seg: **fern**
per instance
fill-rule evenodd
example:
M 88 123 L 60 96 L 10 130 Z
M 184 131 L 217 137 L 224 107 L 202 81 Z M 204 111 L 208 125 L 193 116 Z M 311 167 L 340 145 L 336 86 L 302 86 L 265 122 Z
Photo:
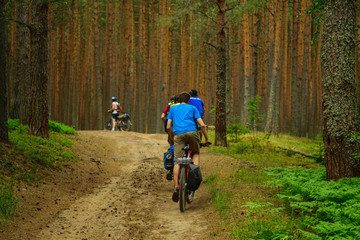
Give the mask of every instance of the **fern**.
M 294 168 L 276 168 L 266 169 L 264 173 L 273 177 L 273 180 L 269 183 L 280 187 L 281 191 L 277 196 L 284 201 L 287 210 L 294 216 L 294 212 L 300 213 L 299 217 L 303 217 L 303 227 L 299 230 L 305 238 L 316 239 L 358 239 L 360 228 L 360 213 L 358 210 L 360 207 L 360 178 L 342 179 L 336 182 L 332 181 L 325 181 L 325 168 L 313 169 Z

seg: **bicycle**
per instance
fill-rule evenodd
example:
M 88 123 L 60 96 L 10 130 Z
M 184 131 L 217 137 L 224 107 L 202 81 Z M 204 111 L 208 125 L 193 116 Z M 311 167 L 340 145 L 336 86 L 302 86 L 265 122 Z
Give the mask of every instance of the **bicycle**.
M 192 158 L 191 150 L 189 146 L 187 146 L 183 148 L 184 152 L 185 150 L 184 157 L 176 159 L 176 161 L 180 167 L 179 170 L 178 180 L 179 202 L 180 212 L 184 212 L 186 207 L 186 203 L 192 203 L 193 199 L 194 199 L 195 191 L 191 191 L 186 187 L 187 185 L 189 170 L 189 165 L 193 163 Z M 200 143 L 200 148 L 206 146 L 202 143 Z
M 123 112 L 123 114 L 119 116 L 116 120 L 116 123 L 115 128 L 120 131 L 129 131 L 132 125 L 130 118 L 130 115 L 125 112 Z M 105 122 L 105 129 L 110 130 L 112 129 L 112 119 L 111 119 Z

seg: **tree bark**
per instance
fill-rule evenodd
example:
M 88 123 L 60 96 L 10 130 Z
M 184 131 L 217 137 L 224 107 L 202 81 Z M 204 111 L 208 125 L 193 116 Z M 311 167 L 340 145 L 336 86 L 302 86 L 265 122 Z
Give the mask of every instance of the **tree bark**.
M 15 31 L 15 53 L 13 64 L 14 62 L 14 78 L 12 92 L 13 99 L 10 114 L 10 118 L 14 118 L 19 119 L 21 124 L 28 124 L 29 106 L 29 88 L 30 84 L 29 67 L 29 29 L 21 24 L 17 24 Z M 28 23 L 28 9 L 26 1 L 20 1 L 16 3 L 16 19 L 26 24 Z
M 274 43 L 274 48 L 273 61 L 273 66 L 271 67 L 272 71 L 270 82 L 270 89 L 268 111 L 266 122 L 265 131 L 269 133 L 273 133 L 278 136 L 279 132 L 279 93 L 281 73 L 280 70 L 280 62 L 281 36 L 280 29 L 281 31 L 282 11 L 282 4 L 275 0 L 274 9 L 276 13 L 273 18 L 274 23 L 275 27 L 275 32 L 270 30 L 275 38 L 271 38 Z
M 94 50 L 95 72 L 96 85 L 96 89 L 97 113 L 97 129 L 102 129 L 104 128 L 103 121 L 104 117 L 103 115 L 102 92 L 102 83 L 100 69 L 100 45 L 99 18 L 99 4 L 98 0 L 94 0 L 94 11 L 93 15 L 94 27 L 94 45 L 95 43 Z
M 48 1 L 33 1 L 31 6 L 32 16 L 32 23 L 30 29 L 30 103 L 29 126 L 29 133 L 36 136 L 40 136 L 44 138 L 49 138 L 49 123 L 48 94 L 47 90 L 48 80 L 48 71 L 47 67 L 48 59 L 48 43 L 47 39 L 48 35 Z
M 217 18 L 217 49 L 216 72 L 217 85 L 216 96 L 216 109 L 215 132 L 215 145 L 227 147 L 226 130 L 226 61 L 226 49 L 225 51 L 226 43 L 226 35 L 225 31 L 226 17 L 226 0 L 217 0 L 218 7 Z
M 322 84 L 323 92 L 322 97 L 324 124 L 323 138 L 325 151 L 325 157 L 326 175 L 328 180 L 335 180 L 346 177 L 360 177 L 360 162 L 353 155 L 360 153 L 360 146 L 359 141 L 354 136 L 359 130 L 359 117 L 356 102 L 355 63 L 354 55 L 355 49 L 356 17 L 356 1 L 350 0 L 328 0 L 324 2 L 324 17 L 321 60 L 323 73 L 322 80 Z
M 6 68 L 7 64 L 6 51 L 6 46 L 5 48 L 6 42 L 6 34 L 5 29 L 7 28 L 3 27 L 6 25 L 4 18 L 4 12 L 3 10 L 5 6 L 5 0 L 0 0 L 0 27 L 0 41 L 0 113 L 1 111 L 0 118 L 0 142 L 6 143 L 10 140 L 8 138 L 7 115 L 7 96 L 6 91 L 7 87 Z

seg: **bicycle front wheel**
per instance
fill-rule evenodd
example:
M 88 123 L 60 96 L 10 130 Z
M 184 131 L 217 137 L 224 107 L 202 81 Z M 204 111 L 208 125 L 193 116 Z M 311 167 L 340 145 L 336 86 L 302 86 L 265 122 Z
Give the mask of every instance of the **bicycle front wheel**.
M 104 126 L 105 126 L 105 129 L 110 130 L 112 129 L 112 119 L 111 119 L 107 121 Z
M 179 196 L 180 200 L 179 198 L 180 211 L 183 212 L 185 211 L 187 197 L 186 190 L 186 169 L 185 167 L 181 167 L 180 176 L 180 181 Z

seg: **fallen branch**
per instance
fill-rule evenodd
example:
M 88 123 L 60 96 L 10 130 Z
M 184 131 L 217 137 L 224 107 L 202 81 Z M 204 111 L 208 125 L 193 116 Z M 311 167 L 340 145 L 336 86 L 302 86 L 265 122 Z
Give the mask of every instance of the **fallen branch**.
M 309 158 L 315 159 L 319 159 L 322 157 L 316 156 L 315 156 L 309 153 L 303 152 L 296 150 L 283 147 L 279 146 L 277 147 L 283 150 L 298 154 Z

